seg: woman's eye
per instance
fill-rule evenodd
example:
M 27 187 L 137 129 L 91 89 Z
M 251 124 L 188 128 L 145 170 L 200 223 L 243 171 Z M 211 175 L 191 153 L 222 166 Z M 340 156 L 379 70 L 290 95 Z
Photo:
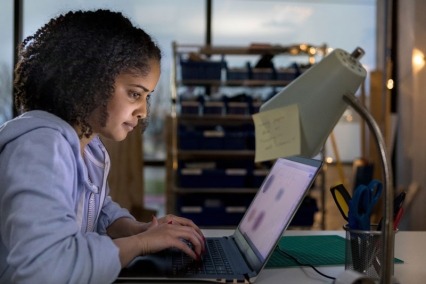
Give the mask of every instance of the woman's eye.
M 136 92 L 131 92 L 130 95 L 131 98 L 133 99 L 137 99 L 142 96 L 138 93 Z

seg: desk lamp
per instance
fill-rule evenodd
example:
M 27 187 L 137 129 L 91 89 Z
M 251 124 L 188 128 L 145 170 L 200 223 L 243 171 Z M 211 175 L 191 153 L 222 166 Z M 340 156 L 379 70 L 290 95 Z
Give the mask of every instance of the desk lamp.
M 341 49 L 335 49 L 320 61 L 294 80 L 281 91 L 261 106 L 260 112 L 295 104 L 297 104 L 299 109 L 301 138 L 301 156 L 312 157 L 319 154 L 331 132 L 349 104 L 366 121 L 372 133 L 379 151 L 382 164 L 384 179 L 383 183 L 384 187 L 384 222 L 382 230 L 383 238 L 383 246 L 381 283 L 391 283 L 393 271 L 393 263 L 394 239 L 391 237 L 393 233 L 393 222 L 392 218 L 393 206 L 392 199 L 393 195 L 392 176 L 390 161 L 385 145 L 383 136 L 377 123 L 369 112 L 359 101 L 355 96 L 355 93 L 365 78 L 367 73 L 358 60 L 365 54 L 363 50 L 358 47 L 351 54 Z

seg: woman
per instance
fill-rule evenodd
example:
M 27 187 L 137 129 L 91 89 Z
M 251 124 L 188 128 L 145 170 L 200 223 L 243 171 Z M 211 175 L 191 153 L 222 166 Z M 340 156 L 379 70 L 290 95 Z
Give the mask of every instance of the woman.
M 0 283 L 113 283 L 121 269 L 137 256 L 156 252 L 171 247 L 179 248 L 196 260 L 204 250 L 204 238 L 199 228 L 190 220 L 171 215 L 145 223 L 137 222 L 127 211 L 111 200 L 107 180 L 110 158 L 98 136 L 121 142 L 139 122 L 144 123 L 148 115 L 148 100 L 159 79 L 161 52 L 148 34 L 136 27 L 120 13 L 103 10 L 69 12 L 51 20 L 33 35 L 25 39 L 20 47 L 19 60 L 15 71 L 16 107 L 23 114 L 0 127 Z M 193 243 L 190 249 L 183 239 Z

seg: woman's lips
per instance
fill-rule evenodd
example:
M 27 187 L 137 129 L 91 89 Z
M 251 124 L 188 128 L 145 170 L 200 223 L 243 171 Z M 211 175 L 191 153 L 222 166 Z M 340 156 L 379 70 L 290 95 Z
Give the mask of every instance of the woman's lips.
M 130 131 L 132 131 L 137 125 L 138 124 L 129 123 L 125 122 L 124 124 L 125 128 L 129 130 Z

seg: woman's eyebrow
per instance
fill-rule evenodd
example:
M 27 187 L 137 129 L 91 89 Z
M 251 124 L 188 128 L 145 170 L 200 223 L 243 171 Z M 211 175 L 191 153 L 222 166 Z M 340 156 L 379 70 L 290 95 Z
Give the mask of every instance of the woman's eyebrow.
M 129 84 L 132 86 L 140 88 L 146 92 L 153 92 L 154 90 L 151 91 L 147 88 L 142 85 L 138 84 Z

